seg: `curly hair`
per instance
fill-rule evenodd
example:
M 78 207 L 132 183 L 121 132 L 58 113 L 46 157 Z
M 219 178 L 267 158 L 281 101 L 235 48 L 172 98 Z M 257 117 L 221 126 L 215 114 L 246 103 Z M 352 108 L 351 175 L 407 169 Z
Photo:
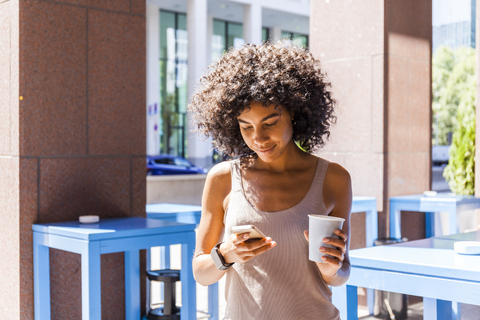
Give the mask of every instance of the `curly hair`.
M 336 103 L 329 89 L 331 85 L 320 67 L 320 63 L 310 52 L 287 41 L 278 41 L 274 43 L 266 42 L 260 45 L 248 44 L 237 50 L 231 49 L 220 59 L 209 67 L 206 75 L 201 78 L 199 86 L 192 97 L 188 109 L 197 133 L 212 138 L 214 146 L 225 155 L 242 158 L 256 155 L 243 140 L 237 118 L 253 102 L 261 102 L 264 106 L 281 105 L 287 109 L 293 117 L 293 139 L 303 150 L 311 152 L 323 146 L 330 133 L 329 128 L 336 120 L 334 113 Z

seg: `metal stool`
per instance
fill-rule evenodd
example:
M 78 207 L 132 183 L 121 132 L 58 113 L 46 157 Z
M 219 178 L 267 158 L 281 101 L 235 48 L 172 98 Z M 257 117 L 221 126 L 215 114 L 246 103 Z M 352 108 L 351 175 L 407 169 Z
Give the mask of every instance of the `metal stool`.
M 180 281 L 180 270 L 164 269 L 162 270 L 155 270 L 147 271 L 147 276 L 150 281 L 158 281 L 163 282 L 164 286 L 164 290 L 163 294 L 164 298 L 164 302 L 163 307 L 158 308 L 154 309 L 150 309 L 146 317 L 149 320 L 180 320 L 180 309 L 176 305 L 175 299 L 176 293 L 175 285 L 177 281 Z

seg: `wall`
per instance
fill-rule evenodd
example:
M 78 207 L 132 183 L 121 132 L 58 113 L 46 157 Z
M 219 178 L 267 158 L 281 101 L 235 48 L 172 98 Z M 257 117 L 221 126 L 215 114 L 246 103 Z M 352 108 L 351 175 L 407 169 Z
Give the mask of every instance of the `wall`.
M 145 81 L 145 1 L 136 0 L 102 1 L 71 1 L 12 0 L 0 2 L 0 235 L 0 271 L 3 281 L 0 290 L 0 319 L 33 319 L 32 223 L 43 223 L 74 220 L 80 215 L 95 214 L 103 218 L 137 216 L 145 216 L 146 191 L 145 186 Z M 52 319 L 81 319 L 80 256 L 50 249 Z M 123 254 L 102 255 L 102 319 L 124 319 L 123 268 Z

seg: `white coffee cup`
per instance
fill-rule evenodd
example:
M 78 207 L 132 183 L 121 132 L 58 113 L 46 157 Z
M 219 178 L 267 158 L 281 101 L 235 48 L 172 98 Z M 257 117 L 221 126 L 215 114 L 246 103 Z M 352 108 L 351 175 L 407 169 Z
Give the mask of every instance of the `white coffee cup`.
M 321 259 L 325 254 L 320 251 L 320 247 L 336 248 L 335 246 L 328 244 L 324 243 L 323 240 L 325 237 L 336 238 L 341 238 L 333 232 L 337 229 L 342 229 L 343 223 L 345 219 L 337 217 L 328 216 L 322 215 L 313 215 L 312 213 L 309 217 L 309 260 L 319 262 L 326 262 Z

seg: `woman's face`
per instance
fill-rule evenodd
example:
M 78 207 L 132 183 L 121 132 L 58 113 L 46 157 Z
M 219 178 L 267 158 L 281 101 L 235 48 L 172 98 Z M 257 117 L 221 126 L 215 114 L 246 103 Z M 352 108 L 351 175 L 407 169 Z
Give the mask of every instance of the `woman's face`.
M 275 107 L 275 103 L 265 108 L 262 103 L 254 102 L 250 104 L 250 108 L 245 108 L 242 113 L 238 116 L 238 120 L 242 136 L 247 146 L 257 154 L 259 158 L 266 162 L 270 162 L 278 158 L 284 151 L 287 146 L 292 140 L 293 129 L 291 116 L 287 109 L 282 106 Z

